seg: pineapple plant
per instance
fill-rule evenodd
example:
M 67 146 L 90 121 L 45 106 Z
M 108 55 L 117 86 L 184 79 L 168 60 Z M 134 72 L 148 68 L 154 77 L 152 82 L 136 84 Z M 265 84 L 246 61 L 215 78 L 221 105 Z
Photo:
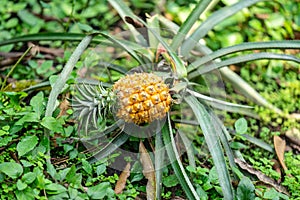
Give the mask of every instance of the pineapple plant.
M 215 70 L 219 70 L 220 74 L 237 88 L 248 98 L 256 101 L 260 105 L 265 106 L 279 113 L 281 111 L 273 107 L 236 74 L 225 66 L 233 64 L 261 59 L 280 59 L 300 63 L 299 57 L 269 52 L 259 52 L 263 49 L 300 49 L 300 41 L 283 41 L 257 42 L 235 45 L 214 52 L 209 48 L 199 41 L 217 24 L 239 11 L 262 0 L 243 0 L 224 8 L 214 13 L 193 30 L 192 27 L 207 8 L 214 5 L 215 1 L 205 0 L 198 2 L 193 11 L 181 27 L 160 15 L 149 17 L 146 22 L 135 16 L 124 2 L 120 0 L 108 0 L 112 7 L 118 11 L 124 21 L 128 26 L 134 41 L 128 41 L 128 37 L 121 39 L 102 32 L 95 32 L 86 36 L 77 47 L 52 87 L 47 106 L 46 116 L 51 118 L 56 106 L 56 101 L 76 63 L 87 47 L 92 41 L 119 48 L 138 63 L 136 67 L 142 67 L 144 71 L 137 73 L 127 73 L 128 68 L 120 65 L 108 66 L 109 71 L 116 71 L 124 76 L 116 81 L 109 81 L 102 83 L 92 83 L 78 82 L 75 88 L 73 107 L 79 119 L 79 129 L 83 129 L 86 137 L 80 139 L 99 146 L 94 154 L 87 160 L 91 163 L 104 158 L 121 149 L 122 145 L 128 141 L 130 146 L 135 139 L 130 138 L 131 124 L 141 127 L 138 131 L 155 131 L 155 142 L 150 138 L 137 140 L 142 143 L 148 142 L 149 146 L 154 149 L 153 157 L 147 161 L 155 167 L 155 182 L 151 182 L 152 189 L 147 193 L 154 193 L 157 200 L 161 199 L 162 183 L 162 171 L 167 157 L 170 161 L 174 172 L 188 199 L 200 199 L 201 191 L 204 191 L 199 184 L 194 184 L 185 169 L 180 155 L 178 142 L 181 137 L 190 167 L 196 167 L 195 156 L 189 142 L 184 142 L 188 138 L 179 128 L 185 124 L 200 127 L 204 136 L 216 170 L 224 199 L 235 199 L 235 190 L 232 184 L 241 180 L 241 174 L 235 162 L 236 154 L 242 159 L 241 153 L 230 148 L 231 136 L 217 115 L 213 112 L 212 107 L 233 112 L 240 112 L 250 116 L 254 116 L 250 106 L 238 105 L 210 97 L 200 91 L 200 77 Z M 143 127 L 165 118 L 164 123 L 152 130 Z M 176 113 L 177 105 L 181 106 L 183 104 L 190 109 L 181 116 Z M 49 141 L 50 133 L 45 131 L 44 137 Z M 170 70 L 165 70 L 160 67 L 160 63 L 167 63 L 162 65 Z M 231 175 L 229 168 L 234 169 L 235 176 Z M 30 39 L 29 35 L 21 40 L 25 41 Z M 41 35 L 40 37 L 46 40 L 47 35 Z M 143 32 L 136 27 L 144 27 Z M 165 80 L 172 78 L 171 84 Z M 225 57 L 232 53 L 233 57 Z M 168 29 L 168 36 L 164 37 L 166 33 Z M 48 155 L 50 155 L 50 148 L 48 148 Z M 183 118 L 188 115 L 187 121 Z M 162 52 L 159 46 L 163 46 Z M 191 112 L 195 116 L 190 117 Z M 251 53 L 252 49 L 257 51 Z M 81 35 L 77 35 L 76 40 Z M 237 52 L 241 54 L 233 54 Z

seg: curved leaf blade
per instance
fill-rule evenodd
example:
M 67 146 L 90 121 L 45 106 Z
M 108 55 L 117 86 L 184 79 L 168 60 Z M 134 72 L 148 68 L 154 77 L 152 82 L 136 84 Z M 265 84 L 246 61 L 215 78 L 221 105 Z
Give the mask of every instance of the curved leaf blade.
M 228 47 L 220 49 L 214 52 L 208 54 L 193 62 L 188 66 L 187 67 L 188 72 L 190 72 L 202 65 L 206 63 L 214 60 L 223 56 L 238 52 L 250 50 L 272 49 L 300 49 L 300 40 L 294 40 L 290 41 L 277 41 L 257 42 L 248 42 Z
M 256 60 L 267 59 L 281 60 L 292 61 L 298 63 L 300 63 L 300 59 L 295 56 L 283 54 L 279 54 L 264 52 L 260 53 L 256 53 L 238 56 L 234 57 L 235 58 L 230 58 L 223 61 L 205 65 L 206 66 L 199 67 L 193 72 L 189 74 L 188 78 L 194 78 L 202 74 L 212 71 L 212 70 L 231 65 L 239 63 L 247 62 Z
M 199 26 L 196 30 L 183 44 L 181 49 L 181 53 L 183 56 L 187 56 L 190 51 L 195 47 L 199 40 L 205 36 L 215 25 L 223 21 L 227 18 L 237 13 L 237 12 L 258 2 L 262 0 L 243 0 L 231 6 L 225 7 L 217 11 L 213 14 L 204 22 Z
M 173 137 L 171 124 L 170 121 L 170 117 L 168 114 L 167 121 L 168 119 L 167 125 L 165 125 L 162 129 L 162 134 L 166 150 L 167 150 L 167 154 L 170 160 L 172 161 L 171 164 L 176 175 L 180 183 L 188 198 L 188 199 L 192 200 L 196 199 L 200 199 L 197 194 L 191 182 L 188 177 L 182 164 L 177 150 L 175 141 Z
M 185 38 L 186 35 L 190 30 L 194 24 L 199 18 L 200 16 L 206 9 L 211 2 L 211 0 L 202 0 L 204 1 L 199 1 L 191 13 L 180 27 L 179 31 L 177 33 L 173 39 L 171 44 L 171 48 L 174 50 L 176 50 L 180 45 Z
M 199 123 L 204 135 L 207 144 L 217 171 L 219 179 L 219 182 L 223 192 L 224 198 L 229 200 L 234 199 L 234 192 L 231 184 L 231 180 L 228 169 L 226 165 L 226 161 L 223 152 L 218 134 L 222 134 L 223 133 L 218 133 L 219 129 L 218 124 L 214 124 L 210 115 L 203 105 L 193 96 L 185 96 L 186 101 L 192 109 L 195 115 L 197 120 Z

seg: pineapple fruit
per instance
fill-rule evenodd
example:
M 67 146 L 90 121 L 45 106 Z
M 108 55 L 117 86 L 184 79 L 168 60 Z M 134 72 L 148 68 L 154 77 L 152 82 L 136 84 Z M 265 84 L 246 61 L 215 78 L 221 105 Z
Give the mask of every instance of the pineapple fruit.
M 172 100 L 170 95 L 168 86 L 164 83 L 162 78 L 154 74 L 150 73 L 134 73 L 126 76 L 118 80 L 113 86 L 113 91 L 115 92 L 117 99 L 117 103 L 116 116 L 119 118 L 124 120 L 125 122 L 134 123 L 138 125 L 142 124 L 149 123 L 157 119 L 161 119 L 165 117 L 167 112 L 169 111 Z
M 113 111 L 118 119 L 123 119 L 125 122 L 132 123 L 139 125 L 150 123 L 157 119 L 161 119 L 165 117 L 167 112 L 170 110 L 170 106 L 172 99 L 170 95 L 168 86 L 164 83 L 162 78 L 152 73 L 133 73 L 135 74 L 130 74 L 120 79 L 110 88 L 104 89 L 101 84 L 97 87 L 90 85 L 77 86 L 78 93 L 74 97 L 73 106 L 81 121 L 84 125 L 87 134 L 90 127 L 89 121 L 92 120 L 94 127 L 97 127 L 98 121 L 97 119 L 101 118 L 102 123 L 105 123 L 105 118 Z

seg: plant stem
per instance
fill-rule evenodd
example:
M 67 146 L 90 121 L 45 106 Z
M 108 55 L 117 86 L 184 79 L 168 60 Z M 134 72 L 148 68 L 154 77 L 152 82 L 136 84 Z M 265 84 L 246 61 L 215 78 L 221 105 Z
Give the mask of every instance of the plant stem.
M 8 78 L 13 72 L 17 66 L 23 59 L 32 48 L 33 47 L 35 46 L 33 45 L 31 45 L 22 55 L 11 69 L 8 73 L 3 82 L 1 86 L 1 90 L 2 92 L 4 88 L 8 79 Z

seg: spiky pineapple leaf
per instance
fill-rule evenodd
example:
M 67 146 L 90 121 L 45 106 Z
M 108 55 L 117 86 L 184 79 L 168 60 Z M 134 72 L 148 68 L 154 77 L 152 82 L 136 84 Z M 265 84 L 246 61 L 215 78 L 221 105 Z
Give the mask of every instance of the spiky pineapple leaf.
M 126 16 L 132 18 L 132 20 L 136 20 L 145 26 L 152 34 L 162 45 L 166 50 L 172 59 L 171 63 L 172 62 L 173 62 L 175 67 L 175 72 L 179 78 L 183 78 L 187 76 L 187 73 L 185 65 L 183 63 L 176 53 L 172 51 L 171 47 L 165 42 L 165 39 L 160 36 L 160 35 L 155 28 L 154 30 L 153 27 L 149 27 L 148 24 L 132 13 L 132 12 L 129 8 L 123 1 L 119 0 L 109 0 L 110 4 L 116 9 L 123 19 L 124 20 L 126 21 Z
M 192 95 L 204 101 L 213 107 L 224 111 L 235 112 L 241 113 L 250 116 L 258 118 L 258 115 L 253 112 L 253 107 L 249 106 L 232 103 L 217 99 L 204 95 L 189 89 L 185 90 Z
M 198 27 L 190 37 L 186 39 L 186 40 L 182 45 L 181 49 L 181 53 L 183 56 L 187 56 L 190 51 L 195 47 L 199 40 L 205 36 L 214 26 L 223 21 L 227 18 L 235 14 L 239 11 L 256 3 L 261 1 L 263 0 L 244 0 L 230 6 L 226 7 L 225 7 L 215 12 Z
M 221 144 L 220 143 L 220 138 L 219 134 L 224 134 L 220 130 L 217 123 L 214 123 L 214 119 L 212 119 L 210 114 L 200 102 L 194 96 L 190 95 L 184 98 L 189 105 L 192 109 L 194 113 L 196 118 L 199 123 L 204 135 L 207 145 L 212 157 L 215 166 L 218 174 L 219 182 L 223 192 L 224 198 L 229 200 L 234 199 L 234 192 L 231 184 L 231 180 L 228 169 L 226 165 L 226 161 Z
M 211 71 L 219 68 L 235 64 L 252 61 L 264 59 L 270 59 L 281 60 L 292 61 L 298 63 L 300 63 L 300 59 L 298 57 L 290 55 L 283 54 L 279 54 L 267 52 L 264 52 L 260 53 L 256 53 L 238 56 L 224 60 L 224 61 L 214 63 L 205 65 L 197 68 L 196 70 L 190 73 L 188 77 L 190 78 L 194 78 L 200 75 Z
M 199 1 L 195 6 L 195 7 L 191 13 L 180 27 L 179 31 L 177 33 L 174 37 L 171 44 L 171 47 L 174 51 L 178 49 L 182 42 L 185 38 L 187 34 L 191 29 L 192 27 L 199 18 L 200 16 L 206 9 L 211 2 L 211 0 L 202 0 L 204 1 Z
M 68 33 L 51 32 L 47 33 L 29 34 L 22 36 L 16 37 L 9 39 L 1 41 L 0 42 L 0 46 L 1 46 L 18 43 L 19 42 L 46 41 L 76 41 L 80 42 L 86 35 L 87 34 L 72 33 Z M 92 42 L 99 43 L 104 43 L 108 41 L 103 37 L 99 36 L 95 36 L 94 38 L 93 36 Z M 105 44 L 108 45 L 112 45 L 110 44 Z
M 172 130 L 169 113 L 167 117 L 167 122 L 162 129 L 162 134 L 165 147 L 166 148 L 167 154 L 171 162 L 172 167 L 181 185 L 187 196 L 190 200 L 196 199 L 200 199 L 187 175 L 180 159 L 180 158 L 173 135 Z
M 214 52 L 208 54 L 196 60 L 187 66 L 188 73 L 196 69 L 206 63 L 214 60 L 223 56 L 234 53 L 239 52 L 250 50 L 271 49 L 300 49 L 300 40 L 295 40 L 291 41 L 277 41 L 257 42 L 249 42 L 243 43 L 236 45 L 220 49 Z
M 165 153 L 162 136 L 161 132 L 159 132 L 156 134 L 155 141 L 155 167 L 156 185 L 156 196 L 157 200 L 160 200 L 161 198 L 162 186 L 163 166 L 165 157 Z
M 222 76 L 223 77 L 233 85 L 233 87 L 240 91 L 244 96 L 253 101 L 259 105 L 264 106 L 280 114 L 282 111 L 276 107 L 271 104 L 264 98 L 252 87 L 243 79 L 237 74 L 225 66 L 225 67 L 219 69 Z M 179 30 L 179 26 L 177 25 L 173 22 L 161 16 L 158 17 L 160 18 L 158 18 L 162 24 L 174 32 L 174 34 Z M 202 45 L 199 43 L 197 43 L 198 50 L 204 55 L 207 55 L 212 53 L 213 52 L 209 47 Z M 219 62 L 219 60 L 215 60 L 217 61 L 213 61 L 214 63 Z

